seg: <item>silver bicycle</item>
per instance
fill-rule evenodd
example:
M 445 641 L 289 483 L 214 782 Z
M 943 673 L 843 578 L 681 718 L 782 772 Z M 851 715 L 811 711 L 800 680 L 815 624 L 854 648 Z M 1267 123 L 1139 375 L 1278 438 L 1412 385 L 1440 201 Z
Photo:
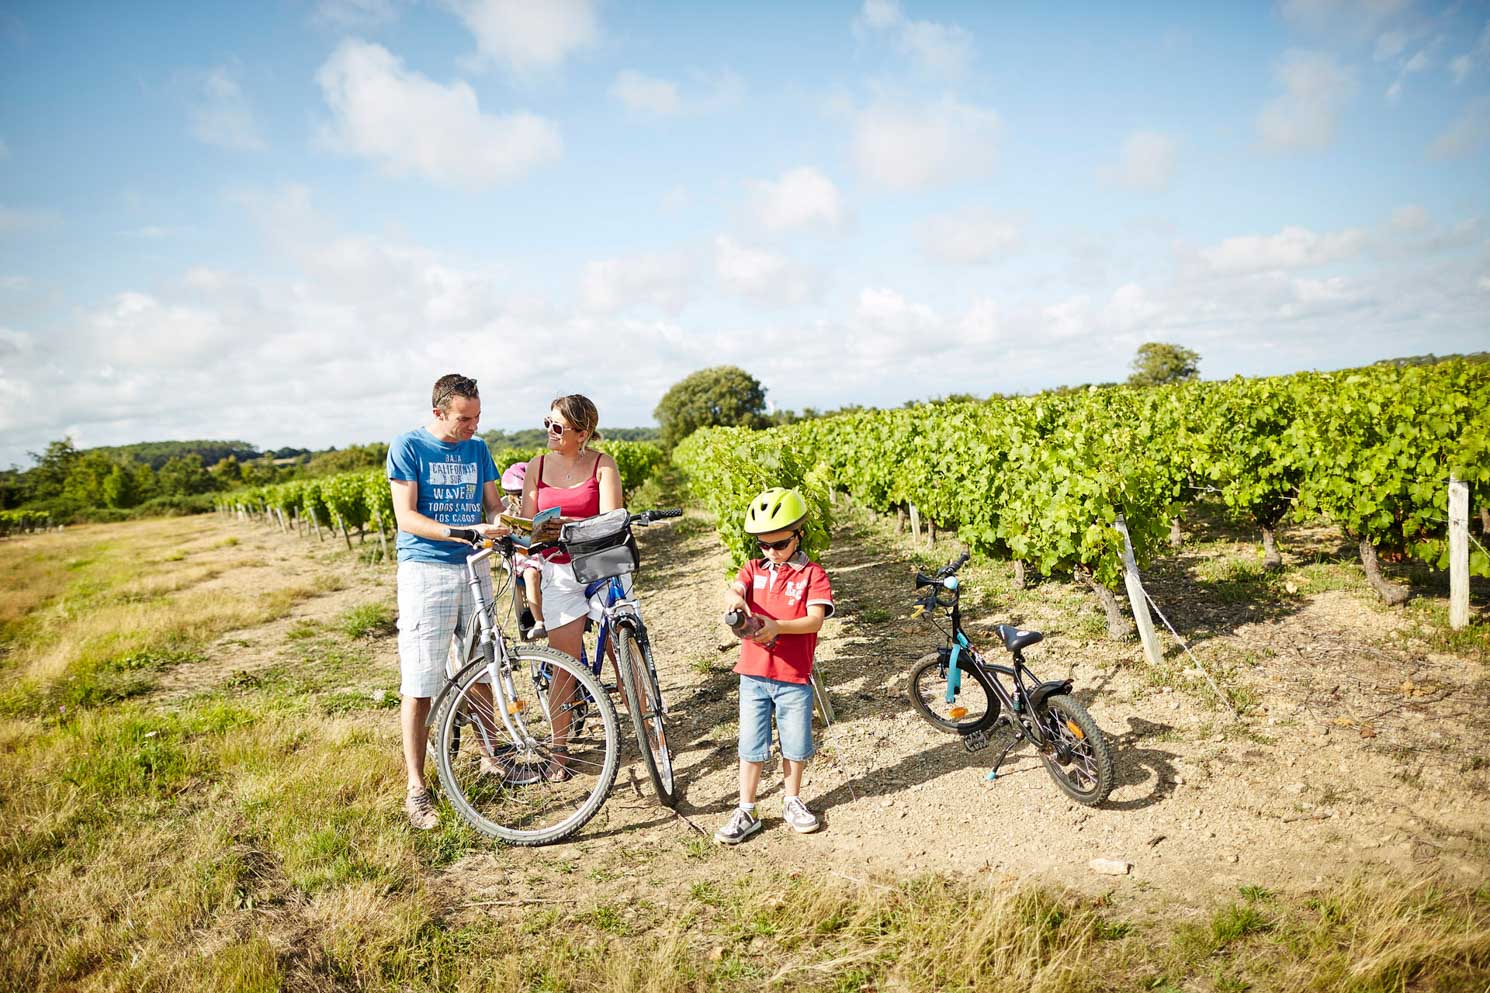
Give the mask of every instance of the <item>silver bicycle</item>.
M 593 674 L 568 655 L 548 647 L 511 643 L 494 617 L 498 595 L 487 596 L 482 581 L 483 564 L 498 554 L 510 562 L 515 547 L 510 537 L 492 541 L 464 528 L 450 533 L 477 546 L 464 565 L 475 608 L 475 624 L 467 627 L 457 649 L 467 662 L 455 672 L 432 706 L 431 738 L 442 788 L 453 810 L 477 831 L 517 845 L 540 845 L 564 839 L 589 821 L 603 804 L 616 775 L 619 750 L 618 722 L 613 704 Z

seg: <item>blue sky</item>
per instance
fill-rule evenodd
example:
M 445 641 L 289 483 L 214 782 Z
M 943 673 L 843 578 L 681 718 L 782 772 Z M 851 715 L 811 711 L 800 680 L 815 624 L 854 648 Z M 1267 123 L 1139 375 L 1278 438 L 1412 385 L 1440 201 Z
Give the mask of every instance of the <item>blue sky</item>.
M 481 380 L 484 428 L 536 426 L 555 393 L 585 392 L 610 426 L 646 425 L 663 390 L 694 369 L 731 362 L 759 377 L 776 407 L 886 405 L 953 392 L 1012 392 L 1124 378 L 1138 344 L 1158 339 L 1196 349 L 1206 378 L 1336 368 L 1392 356 L 1490 349 L 1490 4 L 1293 0 L 1278 4 L 756 3 L 687 5 L 556 0 L 272 0 L 266 3 L 12 3 L 0 8 L 0 466 L 67 434 L 82 446 L 177 438 L 239 438 L 264 447 L 343 445 L 385 439 L 425 419 L 429 384 L 452 369 Z

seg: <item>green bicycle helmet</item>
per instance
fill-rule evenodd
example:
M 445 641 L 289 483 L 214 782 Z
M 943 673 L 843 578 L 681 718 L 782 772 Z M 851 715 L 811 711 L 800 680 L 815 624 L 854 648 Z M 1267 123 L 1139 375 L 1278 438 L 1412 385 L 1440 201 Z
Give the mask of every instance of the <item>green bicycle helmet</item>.
M 807 516 L 808 510 L 805 500 L 796 490 L 777 487 L 772 487 L 751 500 L 745 518 L 745 531 L 750 534 L 761 534 L 789 529 L 800 523 Z

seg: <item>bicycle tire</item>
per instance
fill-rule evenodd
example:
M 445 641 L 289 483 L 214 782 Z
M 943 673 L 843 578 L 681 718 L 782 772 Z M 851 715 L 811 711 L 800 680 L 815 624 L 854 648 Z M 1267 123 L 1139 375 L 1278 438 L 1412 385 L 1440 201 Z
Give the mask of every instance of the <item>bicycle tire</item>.
M 831 727 L 836 718 L 834 708 L 817 666 L 814 664 L 810 674 L 810 684 L 812 688 L 813 696 L 814 713 L 821 721 L 825 728 Z
M 1064 692 L 1047 697 L 1040 707 L 1038 715 L 1042 731 L 1055 746 L 1066 751 L 1069 757 L 1063 762 L 1059 752 L 1053 755 L 1042 752 L 1041 757 L 1046 769 L 1061 790 L 1078 803 L 1095 807 L 1107 798 L 1114 786 L 1114 767 L 1110 749 L 1100 728 L 1081 703 Z
M 949 705 L 946 701 L 947 665 L 941 653 L 933 652 L 917 660 L 910 673 L 907 694 L 914 709 L 927 723 L 942 732 L 965 735 L 988 729 L 997 721 L 1001 709 L 999 699 L 992 690 L 989 676 L 975 664 L 959 658 L 958 666 L 963 675 L 954 702 Z M 960 716 L 954 714 L 954 707 L 965 711 Z
M 513 716 L 528 734 L 530 742 L 515 741 L 492 706 L 490 689 L 477 690 L 488 670 L 486 660 L 476 659 L 457 674 L 435 721 L 438 770 L 444 793 L 455 813 L 478 832 L 519 846 L 550 844 L 574 833 L 599 811 L 614 781 L 618 764 L 619 738 L 616 711 L 592 674 L 569 656 L 548 647 L 521 647 L 508 654 L 516 698 L 524 704 Z M 560 670 L 575 680 L 575 696 L 588 689 L 590 719 L 582 729 L 571 724 L 565 741 L 567 778 L 558 778 L 548 686 Z
M 660 690 L 657 686 L 655 664 L 648 642 L 638 640 L 632 628 L 623 624 L 617 628 L 615 645 L 628 707 L 636 734 L 639 748 L 656 796 L 662 805 L 671 809 L 677 804 L 676 780 L 668 744 Z

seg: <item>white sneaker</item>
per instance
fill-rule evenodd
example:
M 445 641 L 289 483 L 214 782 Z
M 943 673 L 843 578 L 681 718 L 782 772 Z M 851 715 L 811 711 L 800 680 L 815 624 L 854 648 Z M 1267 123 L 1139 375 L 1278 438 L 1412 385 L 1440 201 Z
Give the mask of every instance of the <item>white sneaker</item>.
M 714 833 L 714 840 L 719 843 L 729 845 L 738 844 L 762 828 L 762 821 L 743 809 L 736 807 L 729 820 Z
M 793 830 L 799 833 L 813 833 L 821 826 L 818 818 L 806 805 L 799 796 L 790 796 L 785 799 L 783 806 L 783 819 Z

